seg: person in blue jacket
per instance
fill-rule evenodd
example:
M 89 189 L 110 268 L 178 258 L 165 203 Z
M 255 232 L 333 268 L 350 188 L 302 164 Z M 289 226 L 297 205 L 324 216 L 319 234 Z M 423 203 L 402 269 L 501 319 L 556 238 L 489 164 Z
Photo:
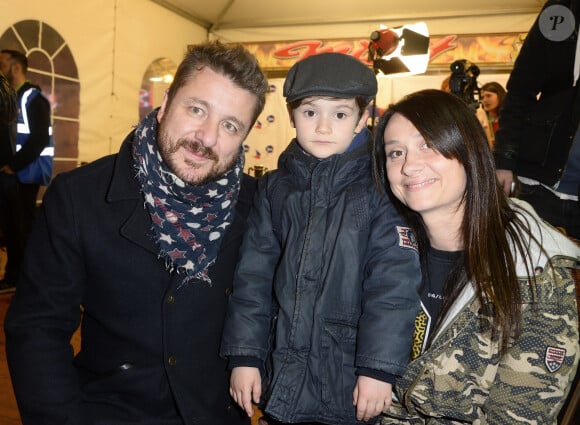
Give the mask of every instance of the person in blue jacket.
M 221 354 L 228 358 L 231 369 L 230 391 L 235 401 L 251 416 L 253 412 L 252 402 L 260 403 L 269 423 L 302 423 L 355 424 L 376 416 L 390 405 L 392 386 L 396 377 L 404 373 L 409 359 L 414 320 L 419 307 L 420 265 L 413 235 L 390 201 L 376 189 L 372 179 L 366 107 L 377 91 L 376 77 L 370 69 L 354 57 L 338 53 L 322 53 L 297 62 L 288 72 L 283 91 L 296 137 L 280 156 L 277 170 L 267 173 L 259 182 L 258 194 L 249 217 L 249 229 L 244 238 L 223 334 Z

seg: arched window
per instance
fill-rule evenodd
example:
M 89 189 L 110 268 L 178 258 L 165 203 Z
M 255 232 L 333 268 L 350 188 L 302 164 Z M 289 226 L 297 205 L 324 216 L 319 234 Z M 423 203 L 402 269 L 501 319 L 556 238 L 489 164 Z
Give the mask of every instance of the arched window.
M 143 76 L 141 88 L 139 96 L 139 116 L 141 120 L 156 107 L 161 105 L 165 91 L 169 88 L 175 74 L 177 67 L 172 60 L 165 58 L 158 58 L 149 65 Z
M 29 63 L 27 78 L 33 83 L 40 86 L 45 96 L 50 100 L 52 107 L 53 130 L 55 145 L 55 151 L 54 174 L 77 167 L 78 158 L 79 121 L 80 101 L 80 83 L 76 63 L 69 47 L 61 35 L 49 25 L 41 21 L 33 20 L 24 20 L 14 24 L 0 36 L 0 45 L 4 49 L 19 50 L 27 56 Z

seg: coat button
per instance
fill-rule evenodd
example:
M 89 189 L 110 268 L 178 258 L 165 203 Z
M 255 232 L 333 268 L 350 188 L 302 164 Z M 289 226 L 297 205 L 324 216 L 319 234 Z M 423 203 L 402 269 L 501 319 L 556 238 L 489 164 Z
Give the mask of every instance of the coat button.
M 176 364 L 176 360 L 174 356 L 169 356 L 168 360 L 168 364 L 171 366 L 174 366 Z
M 166 300 L 167 304 L 173 304 L 175 300 L 174 296 L 173 295 L 169 295 Z
M 225 294 L 226 296 L 230 296 L 232 293 L 232 288 L 229 287 L 225 289 Z

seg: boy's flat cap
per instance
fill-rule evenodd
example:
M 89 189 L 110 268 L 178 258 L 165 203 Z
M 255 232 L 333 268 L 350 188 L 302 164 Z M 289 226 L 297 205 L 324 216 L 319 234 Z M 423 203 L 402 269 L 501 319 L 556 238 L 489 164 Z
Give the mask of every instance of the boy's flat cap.
M 291 102 L 310 96 L 327 96 L 341 98 L 348 98 L 362 96 L 370 102 L 376 95 L 377 89 L 377 80 L 372 70 L 357 59 L 349 55 L 338 53 L 323 53 L 316 55 L 310 56 L 294 64 L 289 71 L 284 83 L 283 92 L 287 102 Z

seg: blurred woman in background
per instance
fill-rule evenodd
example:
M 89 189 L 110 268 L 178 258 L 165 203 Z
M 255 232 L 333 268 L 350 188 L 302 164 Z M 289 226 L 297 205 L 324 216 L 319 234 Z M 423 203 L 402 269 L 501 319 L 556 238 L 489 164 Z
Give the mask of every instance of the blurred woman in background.
M 488 82 L 481 87 L 480 91 L 481 103 L 481 107 L 486 114 L 482 114 L 480 120 L 485 131 L 491 148 L 493 148 L 495 141 L 495 134 L 499 126 L 499 117 L 500 109 L 506 94 L 506 91 L 501 84 L 494 82 Z M 480 116 L 478 113 L 478 119 Z

